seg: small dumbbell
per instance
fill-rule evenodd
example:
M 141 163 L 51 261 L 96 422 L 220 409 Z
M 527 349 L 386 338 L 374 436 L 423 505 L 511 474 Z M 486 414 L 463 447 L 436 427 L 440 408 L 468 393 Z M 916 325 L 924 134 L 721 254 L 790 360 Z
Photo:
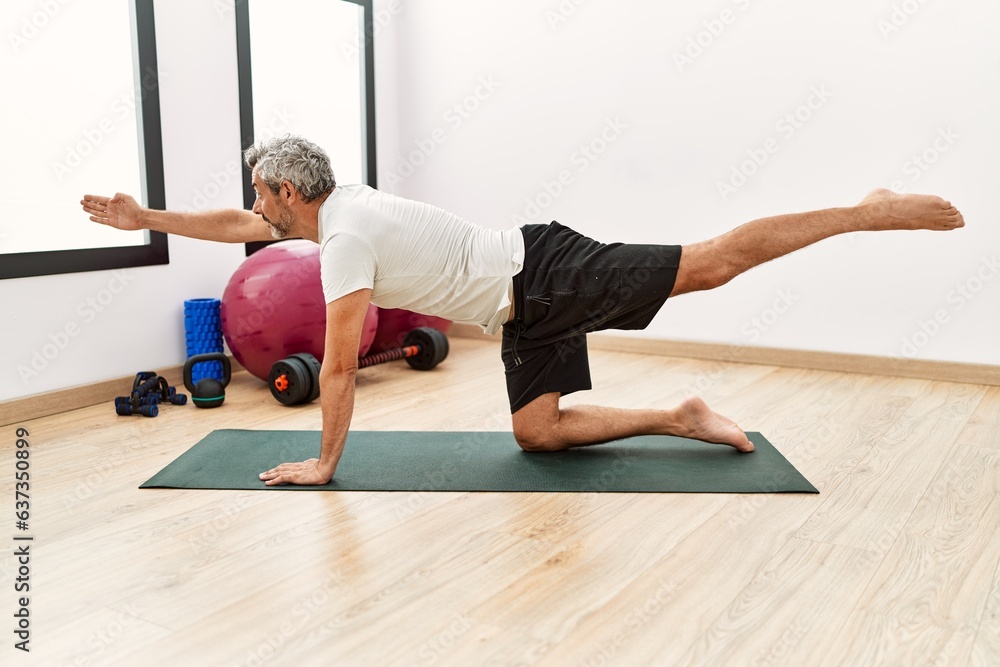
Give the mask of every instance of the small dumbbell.
M 145 374 L 138 374 L 133 384 L 132 395 L 136 397 L 143 397 L 147 395 L 151 392 L 157 391 L 159 384 L 159 379 L 156 375 L 140 380 L 140 376 Z
M 285 405 L 293 405 L 311 402 L 319 396 L 319 382 L 320 364 L 312 354 L 300 353 L 278 361 L 271 368 L 268 378 L 269 389 L 276 400 Z M 419 370 L 431 370 L 447 357 L 449 349 L 448 339 L 442 331 L 428 327 L 420 327 L 409 332 L 403 342 L 403 346 L 358 358 L 358 369 L 404 358 L 412 368 Z
M 158 404 L 155 402 L 151 403 L 137 402 L 130 397 L 116 397 L 115 401 L 116 413 L 121 416 L 142 415 L 148 417 L 156 417 L 158 414 Z
M 158 413 L 158 401 L 155 395 L 149 393 L 151 388 L 155 386 L 157 381 L 156 373 L 147 371 L 137 373 L 134 379 L 130 396 L 117 396 L 114 401 L 116 412 L 119 416 L 141 415 L 154 418 Z
M 178 393 L 175 387 L 169 385 L 165 378 L 159 377 L 158 395 L 160 401 L 165 402 L 175 405 L 185 405 L 187 401 L 187 395 L 182 393 Z
M 154 417 L 158 415 L 159 403 L 169 403 L 175 405 L 185 405 L 187 401 L 187 396 L 181 393 L 177 393 L 175 388 L 169 385 L 166 379 L 159 376 L 154 372 L 144 371 L 136 374 L 130 396 L 116 397 L 115 402 L 116 413 L 121 416 L 140 415 Z

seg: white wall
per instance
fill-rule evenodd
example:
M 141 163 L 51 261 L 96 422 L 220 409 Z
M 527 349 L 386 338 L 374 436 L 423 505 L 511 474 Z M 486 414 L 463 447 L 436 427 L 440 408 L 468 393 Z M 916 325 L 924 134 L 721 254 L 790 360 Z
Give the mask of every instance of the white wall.
M 443 206 L 481 224 L 499 228 L 515 224 L 515 214 L 538 222 L 555 218 L 602 240 L 693 242 L 758 216 L 853 203 L 872 187 L 897 182 L 909 191 L 937 192 L 955 201 L 967 216 L 967 229 L 947 234 L 897 233 L 834 239 L 741 277 L 721 290 L 677 299 L 642 336 L 997 364 L 999 282 L 993 262 L 1000 249 L 996 118 L 1000 116 L 1000 45 L 993 38 L 1000 8 L 988 0 L 812 3 L 720 1 L 712 3 L 590 0 L 481 2 L 377 0 L 376 68 L 380 187 Z M 0 364 L 0 401 L 184 362 L 183 299 L 220 296 L 244 249 L 171 237 L 169 265 L 156 267 L 0 281 L 2 360 Z M 237 169 L 239 136 L 233 1 L 172 0 L 155 5 L 168 208 L 241 207 Z M 770 138 L 779 149 L 725 202 L 716 184 Z M 692 63 L 680 70 L 673 58 L 726 11 L 731 20 Z M 831 95 L 790 138 L 775 124 L 808 100 L 814 87 Z M 934 149 L 937 132 L 951 130 L 951 143 L 925 171 L 915 170 L 910 156 Z M 590 162 L 577 151 L 599 137 L 610 120 L 622 128 L 603 153 Z M 544 196 L 563 170 L 570 181 L 549 203 Z M 903 25 L 883 38 L 878 23 L 894 19 Z M 47 345 L 59 348 L 43 365 L 35 358 Z M 921 331 L 936 317 L 944 322 L 931 337 Z M 545 205 L 534 216 L 527 200 Z
M 997 333 L 1000 327 L 998 152 L 1000 148 L 1000 45 L 995 38 L 1000 8 L 994 1 L 846 0 L 834 3 L 740 0 L 653 2 L 646 0 L 512 0 L 501 3 L 425 0 L 408 4 L 398 16 L 400 151 L 381 165 L 380 185 L 403 195 L 436 203 L 484 225 L 503 228 L 525 218 L 538 223 L 555 219 L 601 240 L 684 243 L 702 240 L 758 216 L 853 204 L 875 186 L 940 194 L 958 204 L 969 222 L 962 231 L 856 235 L 833 239 L 753 271 L 716 292 L 690 295 L 670 303 L 641 336 L 992 364 L 1000 363 Z M 748 164 L 751 176 L 724 197 L 717 186 L 754 155 L 762 165 Z M 604 152 L 590 161 L 579 148 L 593 141 Z M 465 100 L 470 112 L 461 120 L 449 109 Z M 599 139 L 610 118 L 613 141 L 603 146 Z M 925 152 L 933 164 L 918 166 L 913 157 Z M 570 185 L 552 186 L 562 171 Z M 791 123 L 784 116 L 799 112 L 804 120 Z

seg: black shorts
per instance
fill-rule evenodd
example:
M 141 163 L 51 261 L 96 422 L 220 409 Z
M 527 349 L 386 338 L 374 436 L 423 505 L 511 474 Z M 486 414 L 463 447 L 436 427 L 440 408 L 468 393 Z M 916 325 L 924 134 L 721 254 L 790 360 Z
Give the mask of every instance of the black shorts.
M 643 329 L 648 325 L 667 299 L 675 283 L 681 252 L 680 245 L 602 244 L 556 222 L 545 225 L 527 225 L 521 228 L 525 244 L 524 268 L 514 278 L 514 318 L 503 326 L 502 348 L 511 412 L 515 412 L 545 393 L 558 392 L 563 395 L 592 388 L 585 336 L 588 332 L 607 329 Z

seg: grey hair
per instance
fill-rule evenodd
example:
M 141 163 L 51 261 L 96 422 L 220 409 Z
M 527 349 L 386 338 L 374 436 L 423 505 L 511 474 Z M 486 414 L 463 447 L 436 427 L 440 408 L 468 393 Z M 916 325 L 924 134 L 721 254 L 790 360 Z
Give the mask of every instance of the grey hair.
M 293 185 L 307 203 L 333 190 L 337 186 L 328 155 L 321 147 L 299 136 L 285 135 L 280 137 L 259 141 L 245 151 L 244 156 L 247 166 L 251 169 L 256 169 L 261 179 L 274 193 L 278 192 L 282 182 L 286 180 Z

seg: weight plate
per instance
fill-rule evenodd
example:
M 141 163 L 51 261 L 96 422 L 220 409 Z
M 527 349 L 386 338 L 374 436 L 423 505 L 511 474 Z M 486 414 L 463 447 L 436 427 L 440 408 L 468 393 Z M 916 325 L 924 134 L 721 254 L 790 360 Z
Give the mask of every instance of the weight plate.
M 304 402 L 311 393 L 308 371 L 304 362 L 294 357 L 290 357 L 276 362 L 272 367 L 268 377 L 268 384 L 273 397 L 284 405 L 293 405 Z M 287 379 L 287 386 L 283 389 L 277 389 L 275 382 L 283 375 Z
M 304 402 L 311 402 L 318 398 L 320 391 L 320 385 L 319 378 L 321 367 L 320 362 L 312 355 L 308 353 L 297 353 L 290 356 L 302 361 L 306 368 L 310 386 L 310 390 L 307 398 Z
M 404 346 L 416 345 L 421 349 L 417 355 L 406 358 L 407 363 L 416 370 L 428 370 L 432 369 L 447 357 L 449 347 L 447 337 L 441 331 L 428 327 L 419 327 L 409 332 L 404 340 Z

